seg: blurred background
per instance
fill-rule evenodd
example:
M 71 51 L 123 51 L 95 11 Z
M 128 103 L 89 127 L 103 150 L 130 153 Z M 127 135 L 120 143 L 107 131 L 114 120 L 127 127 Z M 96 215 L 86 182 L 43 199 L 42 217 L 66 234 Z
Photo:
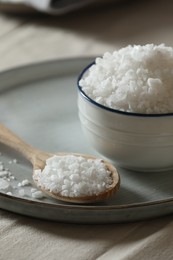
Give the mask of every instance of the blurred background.
M 147 0 L 143 1 L 131 0 L 101 0 L 75 0 L 56 0 L 52 1 L 46 0 L 29 0 L 25 1 L 19 0 L 4 1 L 0 0 L 0 70 L 19 65 L 38 61 L 61 58 L 87 56 L 97 56 L 105 52 L 114 50 L 130 44 L 162 43 L 173 46 L 173 18 L 172 14 L 173 6 L 173 1 L 165 0 Z

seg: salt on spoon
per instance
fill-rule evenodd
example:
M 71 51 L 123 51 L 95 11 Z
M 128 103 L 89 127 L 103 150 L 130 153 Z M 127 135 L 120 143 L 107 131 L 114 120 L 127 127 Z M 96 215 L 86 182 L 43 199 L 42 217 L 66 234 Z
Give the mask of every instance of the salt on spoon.
M 108 162 L 89 155 L 80 154 L 64 153 L 53 154 L 44 152 L 37 149 L 26 143 L 3 125 L 0 123 L 0 142 L 8 146 L 22 154 L 25 158 L 31 162 L 33 166 L 33 179 L 35 183 L 43 192 L 56 199 L 63 201 L 74 203 L 88 203 L 107 199 L 108 198 L 118 191 L 120 184 L 120 178 L 116 169 Z

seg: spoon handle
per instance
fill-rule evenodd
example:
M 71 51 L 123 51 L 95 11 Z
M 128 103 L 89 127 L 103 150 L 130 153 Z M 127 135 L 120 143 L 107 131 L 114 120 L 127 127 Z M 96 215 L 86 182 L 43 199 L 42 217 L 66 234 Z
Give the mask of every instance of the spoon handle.
M 32 163 L 34 162 L 35 155 L 38 153 L 38 150 L 34 148 L 30 145 L 25 142 L 21 139 L 15 134 L 10 130 L 4 126 L 5 125 L 0 124 L 0 143 L 2 143 L 8 146 L 16 151 L 20 153 L 28 160 Z

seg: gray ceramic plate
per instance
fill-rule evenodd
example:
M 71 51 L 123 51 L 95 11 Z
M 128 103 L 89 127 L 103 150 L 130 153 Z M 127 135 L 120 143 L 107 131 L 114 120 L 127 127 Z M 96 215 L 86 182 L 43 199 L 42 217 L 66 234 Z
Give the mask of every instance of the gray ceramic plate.
M 53 61 L 25 66 L 0 73 L 0 121 L 20 136 L 29 143 L 43 150 L 55 152 L 63 151 L 88 153 L 95 154 L 85 138 L 81 130 L 77 112 L 77 89 L 76 85 L 77 77 L 80 71 L 92 60 L 88 58 L 76 59 Z M 38 200 L 31 198 L 31 186 L 24 187 L 25 193 L 24 197 L 20 196 L 18 190 L 13 188 L 19 182 L 24 179 L 32 180 L 32 166 L 12 150 L 0 145 L 0 159 L 4 164 L 12 173 L 16 179 L 10 182 L 10 186 L 11 196 L 6 194 L 7 191 L 0 191 L 0 208 L 29 216 L 50 220 L 74 223 L 111 223 L 135 221 L 157 217 L 173 213 L 173 172 L 145 173 L 132 172 L 119 169 L 121 177 L 121 188 L 118 194 L 105 202 L 89 205 L 75 205 L 59 202 L 49 198 L 45 198 Z M 9 163 L 13 158 L 17 158 L 18 163 Z

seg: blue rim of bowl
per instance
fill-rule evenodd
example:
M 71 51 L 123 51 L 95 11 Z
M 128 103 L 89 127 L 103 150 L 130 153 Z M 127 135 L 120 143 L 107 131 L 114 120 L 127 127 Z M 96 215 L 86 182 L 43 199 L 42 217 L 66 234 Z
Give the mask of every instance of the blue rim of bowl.
M 89 70 L 90 66 L 91 68 L 94 64 L 95 66 L 95 61 L 85 67 L 80 74 L 77 80 L 77 83 L 78 89 L 81 95 L 87 100 L 94 105 L 100 108 L 111 112 L 120 114 L 128 116 L 145 117 L 152 117 L 150 118 L 159 117 L 164 117 L 173 116 L 173 113 L 154 114 L 150 114 L 136 113 L 123 111 L 110 108 L 98 103 L 94 100 L 89 97 L 82 89 L 82 88 L 79 83 L 79 81 L 83 78 L 84 74 Z

